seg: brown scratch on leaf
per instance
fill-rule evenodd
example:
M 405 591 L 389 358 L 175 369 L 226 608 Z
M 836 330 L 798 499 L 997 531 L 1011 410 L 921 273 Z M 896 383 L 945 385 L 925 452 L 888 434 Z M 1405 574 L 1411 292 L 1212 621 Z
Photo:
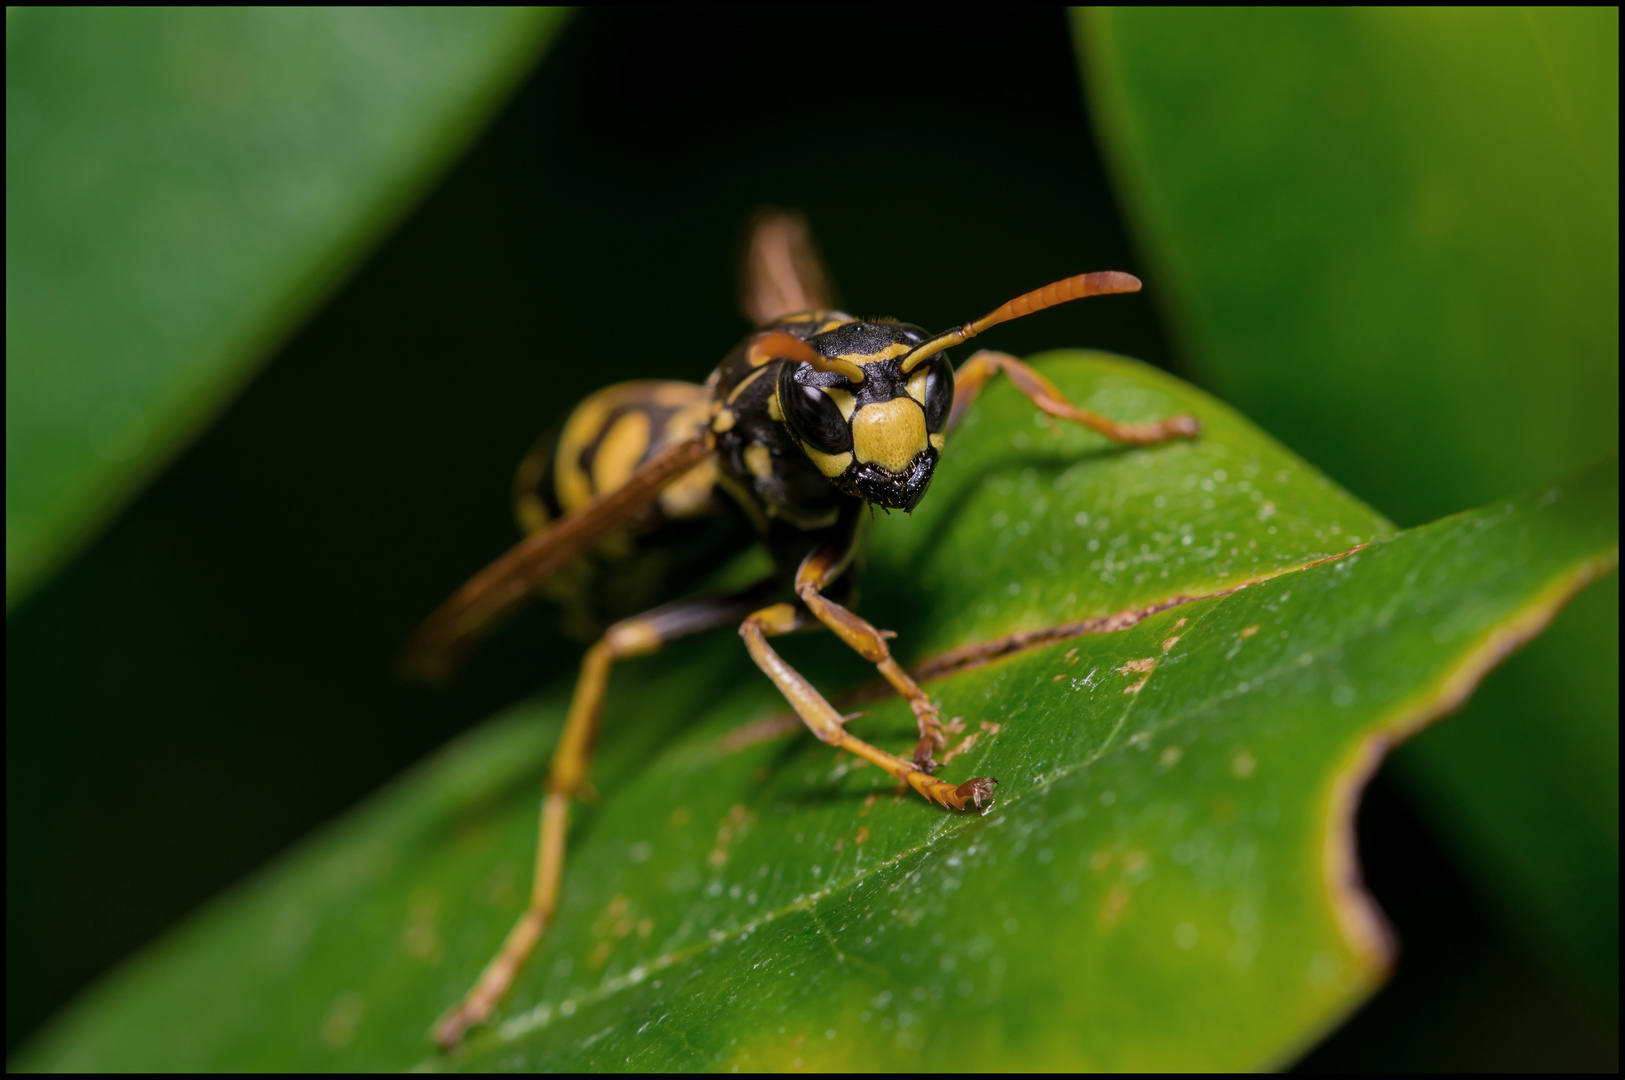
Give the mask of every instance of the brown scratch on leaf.
M 595 937 L 602 938 L 606 937 L 612 932 L 612 928 L 625 921 L 630 929 L 630 920 L 624 919 L 630 907 L 630 901 L 623 895 L 616 895 L 606 906 L 595 919 L 592 925 L 592 932 Z
M 1238 636 L 1244 639 L 1249 638 L 1257 633 L 1260 629 L 1260 625 L 1254 624 L 1244 628 L 1239 632 Z
M 715 845 L 708 856 L 708 864 L 714 868 L 720 868 L 727 860 L 729 844 L 735 833 L 743 829 L 748 819 L 748 812 L 742 804 L 735 804 L 719 825 Z
M 980 732 L 974 732 L 965 736 L 963 740 L 955 746 L 943 753 L 940 764 L 946 765 L 962 753 L 973 748 L 981 736 Z
M 869 831 L 866 826 L 860 827 L 856 834 L 854 841 L 855 845 L 862 845 L 869 837 Z
M 1053 627 L 1015 633 L 1000 639 L 959 647 L 920 664 L 911 671 L 915 679 L 921 681 L 943 678 L 976 668 L 1011 655 L 1086 634 L 1115 632 L 1132 626 L 1146 618 L 1163 610 L 1199 599 L 1207 599 L 1237 591 L 1230 589 L 1202 597 L 1181 596 L 1146 607 Z
M 1233 586 L 1198 596 L 1180 595 L 1143 607 L 1050 627 L 1018 632 L 989 641 L 961 646 L 923 661 L 909 670 L 916 682 L 940 679 L 963 673 L 1018 653 L 1088 634 L 1109 633 L 1126 629 L 1151 616 L 1180 605 L 1227 596 L 1251 586 L 1287 574 L 1299 572 L 1356 554 L 1369 545 L 1359 544 L 1348 550 L 1242 581 Z M 723 752 L 732 752 L 798 731 L 804 726 L 794 713 L 780 713 L 744 725 L 720 739 Z M 834 699 L 833 703 L 841 709 L 894 696 L 895 691 L 884 679 L 876 679 Z M 1076 662 L 1076 647 L 1064 654 L 1069 664 Z M 1177 631 L 1187 624 L 1183 616 L 1172 628 Z M 1136 693 L 1144 684 L 1144 680 L 1124 692 Z M 908 789 L 906 783 L 900 786 L 898 796 Z
M 1161 645 L 1162 651 L 1166 653 L 1180 640 L 1180 636 L 1174 635 L 1165 639 Z
M 1157 662 L 1155 658 L 1149 657 L 1128 662 L 1115 670 L 1121 674 L 1129 674 L 1144 673 L 1141 678 L 1124 689 L 1123 694 L 1135 695 L 1139 693 L 1149 681 L 1150 673 L 1154 668 Z

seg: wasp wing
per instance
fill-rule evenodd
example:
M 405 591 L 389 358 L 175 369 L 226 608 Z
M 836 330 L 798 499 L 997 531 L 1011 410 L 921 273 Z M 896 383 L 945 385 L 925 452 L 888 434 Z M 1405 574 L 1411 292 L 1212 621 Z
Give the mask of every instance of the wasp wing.
M 833 305 L 832 290 L 813 242 L 806 218 L 800 214 L 764 208 L 752 218 L 741 274 L 740 303 L 744 314 L 757 326 L 766 326 L 785 316 L 803 312 L 829 310 Z
M 426 681 L 442 681 L 451 674 L 472 643 L 493 630 L 527 602 L 546 579 L 582 555 L 638 511 L 652 502 L 665 487 L 699 463 L 714 447 L 709 431 L 672 445 L 637 467 L 624 484 L 600 495 L 556 520 L 550 527 L 523 540 L 471 578 L 420 625 L 404 649 L 399 666 L 404 675 Z

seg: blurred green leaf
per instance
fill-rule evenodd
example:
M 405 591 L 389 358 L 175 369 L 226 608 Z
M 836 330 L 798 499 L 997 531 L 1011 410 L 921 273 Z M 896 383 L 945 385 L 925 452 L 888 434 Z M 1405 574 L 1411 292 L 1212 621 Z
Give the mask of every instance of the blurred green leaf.
M 1153 281 L 1194 365 L 1227 399 L 1355 492 L 1407 525 L 1549 481 L 1618 450 L 1618 9 L 1447 9 L 1097 10 L 1076 19 L 1092 104 L 1126 204 L 1154 263 Z M 1485 886 L 1546 945 L 1618 1000 L 1618 581 L 1563 616 L 1551 637 L 1514 660 L 1472 704 L 1473 721 L 1424 737 L 1399 757 L 1400 772 Z
M 914 654 L 1185 599 L 1118 632 L 1075 635 L 929 684 L 964 727 L 943 776 L 996 775 L 1000 800 L 985 816 L 938 811 L 806 736 L 730 634 L 692 641 L 618 669 L 607 706 L 597 809 L 577 811 L 560 914 L 493 1026 L 475 1031 L 460 1055 L 436 1057 L 427 1028 L 475 976 L 524 902 L 543 765 L 569 697 L 565 686 L 480 729 L 188 925 L 87 996 L 16 1065 L 76 1069 L 721 1068 L 1244 1068 L 1285 1062 L 1352 1010 L 1383 975 L 1389 947 L 1353 865 L 1352 815 L 1359 788 L 1390 742 L 1458 702 L 1488 667 L 1617 554 L 1617 467 L 1402 535 L 1223 406 L 1168 377 L 1120 359 L 1074 353 L 1051 357 L 1044 370 L 1075 400 L 1131 420 L 1189 407 L 1207 424 L 1199 442 L 1123 451 L 1082 430 L 1050 434 L 1008 384 L 990 388 L 957 433 L 932 495 L 912 518 L 880 518 L 871 533 L 866 610 Z M 829 638 L 788 639 L 784 651 L 827 688 L 868 677 Z M 909 710 L 889 699 L 855 723 L 886 747 L 913 745 Z
M 29 8 L 7 19 L 7 324 L 6 483 L 8 608 L 76 549 L 210 417 L 472 137 L 562 21 L 558 9 L 359 9 Z

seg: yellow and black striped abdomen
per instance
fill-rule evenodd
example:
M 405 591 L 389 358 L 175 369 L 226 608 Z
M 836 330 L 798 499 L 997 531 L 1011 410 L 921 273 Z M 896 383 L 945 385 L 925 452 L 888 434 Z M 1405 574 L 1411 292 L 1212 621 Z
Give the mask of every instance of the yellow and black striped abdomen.
M 564 628 L 571 636 L 590 641 L 610 621 L 651 607 L 672 592 L 690 589 L 699 575 L 715 565 L 719 549 L 749 543 L 748 524 L 742 522 L 734 504 L 717 489 L 717 464 L 710 456 L 667 487 L 656 500 L 603 540 L 595 551 L 545 584 L 541 593 L 564 607 Z M 705 386 L 673 381 L 645 380 L 611 385 L 586 397 L 559 428 L 540 439 L 522 461 L 515 476 L 514 511 L 521 530 L 528 535 L 542 531 L 562 515 L 625 483 L 637 466 L 669 446 L 690 438 L 708 424 L 711 396 Z
M 676 381 L 644 380 L 611 385 L 590 395 L 571 413 L 560 430 L 540 439 L 522 461 L 515 478 L 514 501 L 517 522 L 526 534 L 538 533 L 561 514 L 577 508 L 595 496 L 622 486 L 637 466 L 667 447 L 697 434 L 708 422 L 710 397 L 704 386 Z M 721 509 L 715 498 L 716 465 L 708 458 L 667 488 L 655 504 L 627 526 L 628 536 L 652 532 L 668 522 L 712 515 Z

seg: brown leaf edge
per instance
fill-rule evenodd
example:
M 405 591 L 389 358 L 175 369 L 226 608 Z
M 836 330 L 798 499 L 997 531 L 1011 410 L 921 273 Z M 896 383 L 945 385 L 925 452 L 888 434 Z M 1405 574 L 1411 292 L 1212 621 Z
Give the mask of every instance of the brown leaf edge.
M 1618 548 L 1583 562 L 1557 579 L 1515 613 L 1487 631 L 1481 642 L 1441 676 L 1435 685 L 1398 709 L 1359 739 L 1341 766 L 1332 772 L 1324 805 L 1322 876 L 1336 922 L 1375 988 L 1390 976 L 1399 952 L 1398 942 L 1384 914 L 1364 884 L 1358 853 L 1356 819 L 1364 790 L 1392 749 L 1463 706 L 1489 672 L 1545 629 L 1574 595 L 1618 568 Z M 1276 1061 L 1261 1063 L 1261 1069 L 1289 1065 L 1339 1027 L 1364 1003 L 1360 1000 Z

